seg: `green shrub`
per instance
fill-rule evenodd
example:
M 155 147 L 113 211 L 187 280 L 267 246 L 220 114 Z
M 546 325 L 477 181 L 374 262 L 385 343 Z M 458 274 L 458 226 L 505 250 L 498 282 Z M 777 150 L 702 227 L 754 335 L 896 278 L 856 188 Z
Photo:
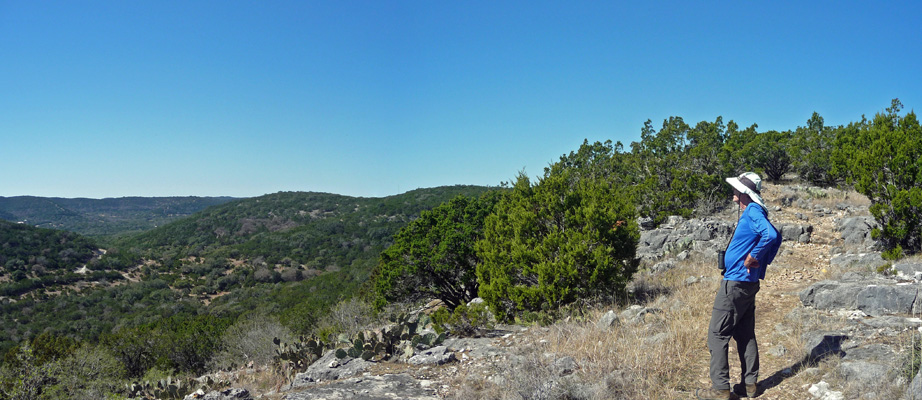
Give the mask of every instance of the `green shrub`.
M 885 113 L 878 113 L 870 123 L 863 121 L 848 128 L 850 135 L 839 135 L 837 152 L 833 164 L 838 165 L 837 170 L 847 174 L 848 182 L 854 184 L 855 190 L 868 197 L 872 203 L 869 209 L 881 227 L 872 231 L 872 237 L 880 241 L 887 251 L 886 256 L 891 259 L 899 257 L 904 253 L 913 254 L 922 251 L 922 129 L 915 114 L 911 112 L 902 117 L 898 115 L 903 106 L 896 98 Z
M 889 264 L 884 264 L 877 267 L 876 269 L 877 273 L 878 273 L 885 276 L 890 276 L 895 275 L 895 271 L 892 267 L 892 264 L 887 263 Z
M 795 161 L 794 168 L 799 174 L 801 179 L 818 186 L 828 187 L 835 185 L 840 179 L 835 173 L 834 165 L 830 162 L 836 147 L 837 138 L 841 129 L 824 126 L 824 120 L 818 113 L 814 112 L 808 121 L 806 127 L 797 127 L 791 139 L 791 149 L 792 157 Z
M 452 308 L 476 298 L 478 290 L 475 269 L 480 260 L 475 252 L 474 245 L 481 238 L 484 221 L 499 198 L 499 192 L 493 191 L 476 198 L 461 195 L 429 211 L 422 212 L 419 218 L 411 222 L 396 235 L 393 245 L 381 254 L 380 261 L 373 274 L 373 286 L 377 298 L 375 306 L 380 310 L 388 301 L 414 301 L 426 298 L 438 298 Z
M 512 320 L 518 312 L 552 310 L 580 299 L 611 297 L 621 294 L 637 267 L 635 255 L 639 234 L 632 205 L 627 194 L 600 179 L 574 178 L 568 170 L 548 174 L 534 187 L 526 175 L 520 174 L 512 190 L 497 204 L 485 223 L 484 239 L 478 242 L 477 248 L 483 262 L 477 267 L 480 294 L 499 320 Z

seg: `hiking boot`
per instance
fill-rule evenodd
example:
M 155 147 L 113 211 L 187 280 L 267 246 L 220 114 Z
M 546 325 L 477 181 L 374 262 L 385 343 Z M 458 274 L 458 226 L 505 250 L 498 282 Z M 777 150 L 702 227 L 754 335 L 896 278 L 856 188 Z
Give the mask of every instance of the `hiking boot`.
M 757 396 L 758 388 L 757 384 L 745 384 L 741 383 L 735 386 L 734 391 L 738 394 L 743 397 L 751 398 L 755 398 Z
M 710 388 L 708 389 L 700 389 L 696 390 L 696 397 L 701 400 L 737 400 L 741 399 L 736 394 L 732 392 L 728 389 L 724 390 Z

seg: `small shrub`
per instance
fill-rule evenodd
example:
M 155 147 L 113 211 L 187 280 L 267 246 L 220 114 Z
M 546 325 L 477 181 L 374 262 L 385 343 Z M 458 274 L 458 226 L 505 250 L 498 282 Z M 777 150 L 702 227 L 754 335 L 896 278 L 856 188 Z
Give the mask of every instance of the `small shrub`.
M 883 251 L 881 255 L 883 259 L 890 260 L 897 260 L 904 257 L 903 248 L 899 245 L 894 246 L 896 247 Z
M 884 264 L 877 267 L 876 269 L 877 273 L 878 273 L 885 276 L 891 276 L 895 275 L 895 271 L 892 267 L 892 264 L 887 263 L 889 264 Z
M 293 341 L 293 335 L 290 330 L 282 325 L 276 317 L 256 314 L 250 314 L 242 317 L 227 329 L 221 339 L 223 349 L 211 359 L 210 364 L 211 369 L 229 369 L 236 365 L 244 365 L 251 362 L 256 365 L 265 365 L 270 363 L 275 356 L 277 347 L 273 342 L 273 338 L 278 338 L 283 341 L 288 342 Z

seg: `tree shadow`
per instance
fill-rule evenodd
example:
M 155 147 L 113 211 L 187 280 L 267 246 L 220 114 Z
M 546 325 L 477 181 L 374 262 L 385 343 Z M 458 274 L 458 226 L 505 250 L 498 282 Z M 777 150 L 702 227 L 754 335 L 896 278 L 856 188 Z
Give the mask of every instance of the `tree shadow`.
M 804 369 L 816 366 L 820 362 L 825 359 L 832 356 L 844 356 L 845 352 L 841 348 L 841 344 L 849 337 L 840 333 L 825 333 L 816 345 L 812 347 L 811 352 L 800 361 L 788 367 L 783 368 L 758 382 L 759 389 L 760 393 L 777 386 L 786 379 L 795 376 Z

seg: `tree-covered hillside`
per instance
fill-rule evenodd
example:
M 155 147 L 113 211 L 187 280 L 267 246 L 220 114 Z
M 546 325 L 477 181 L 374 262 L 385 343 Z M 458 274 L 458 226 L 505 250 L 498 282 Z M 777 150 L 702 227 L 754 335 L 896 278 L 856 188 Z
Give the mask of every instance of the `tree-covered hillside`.
M 0 219 L 16 222 L 23 222 L 33 226 L 71 231 L 90 236 L 99 236 L 138 232 L 151 229 L 190 215 L 211 206 L 225 203 L 234 199 L 229 197 L 131 197 L 98 199 L 76 198 L 51 198 L 27 196 L 0 197 Z
M 39 229 L 22 224 L 2 223 L 11 230 L 10 240 L 24 240 L 21 231 L 59 234 L 58 243 L 83 243 L 80 264 L 88 267 L 88 276 L 104 284 L 94 288 L 71 288 L 66 282 L 26 288 L 9 294 L 11 298 L 0 301 L 1 310 L 0 350 L 8 349 L 21 341 L 43 332 L 95 341 L 113 332 L 152 324 L 166 316 L 193 318 L 204 313 L 232 319 L 248 311 L 276 315 L 296 332 L 308 331 L 329 306 L 356 293 L 367 278 L 381 251 L 390 245 L 396 232 L 420 214 L 460 194 L 476 196 L 491 188 L 472 186 L 452 186 L 418 190 L 384 198 L 360 198 L 320 193 L 280 193 L 230 202 L 147 232 L 114 241 L 103 257 L 93 258 L 93 241 L 68 232 Z M 41 246 L 22 247 L 12 245 L 28 268 L 30 257 L 39 257 L 44 250 Z M 68 265 L 68 273 L 80 266 Z
M 80 269 L 93 259 L 98 249 L 95 243 L 91 240 L 71 232 L 37 228 L 24 224 L 18 224 L 0 220 L 0 297 L 15 297 L 34 290 L 44 289 L 55 290 L 60 286 L 82 281 L 96 281 L 102 279 L 119 279 L 120 274 L 101 271 L 90 272 Z

